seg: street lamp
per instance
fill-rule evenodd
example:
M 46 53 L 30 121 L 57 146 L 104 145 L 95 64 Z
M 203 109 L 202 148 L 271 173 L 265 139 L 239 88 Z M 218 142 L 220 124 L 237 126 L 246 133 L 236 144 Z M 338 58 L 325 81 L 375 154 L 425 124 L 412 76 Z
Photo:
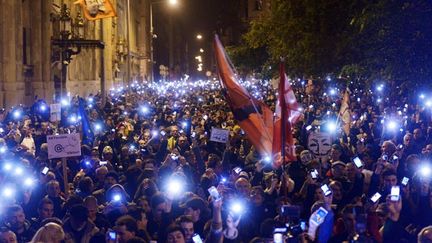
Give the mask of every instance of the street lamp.
M 62 39 L 69 39 L 71 38 L 72 30 L 72 19 L 70 14 L 70 10 L 68 9 L 66 4 L 63 4 L 61 8 L 60 16 L 59 21 L 60 19 L 61 30 L 60 34 Z
M 80 39 L 84 39 L 84 20 L 82 16 L 80 11 L 79 10 L 75 19 L 75 23 L 74 28 L 75 26 L 75 31 L 74 33 L 76 34 L 75 38 Z
M 199 40 L 203 39 L 202 38 L 202 35 L 201 34 L 197 34 L 196 38 Z
M 151 75 L 151 80 L 153 83 L 154 79 L 154 50 L 153 39 L 157 37 L 154 32 L 153 19 L 153 5 L 158 4 L 165 3 L 166 1 L 167 0 L 163 0 L 161 1 L 150 1 L 150 47 Z M 168 0 L 168 4 L 172 6 L 178 5 L 178 0 Z
M 84 40 L 84 21 L 79 11 L 75 19 L 71 18 L 71 12 L 67 5 L 63 4 L 60 8 L 60 12 L 51 14 L 51 21 L 53 22 L 53 26 L 59 26 L 58 33 L 54 32 L 51 42 L 53 47 L 53 54 L 61 64 L 61 75 L 59 88 L 56 92 L 57 99 L 62 97 L 66 90 L 66 83 L 68 66 L 72 60 L 74 55 L 78 55 L 81 51 L 82 48 L 95 48 L 104 49 L 104 43 L 99 40 Z M 101 82 L 101 90 L 104 94 L 104 72 L 102 70 Z M 103 53 L 102 51 L 101 60 L 101 71 L 103 68 Z

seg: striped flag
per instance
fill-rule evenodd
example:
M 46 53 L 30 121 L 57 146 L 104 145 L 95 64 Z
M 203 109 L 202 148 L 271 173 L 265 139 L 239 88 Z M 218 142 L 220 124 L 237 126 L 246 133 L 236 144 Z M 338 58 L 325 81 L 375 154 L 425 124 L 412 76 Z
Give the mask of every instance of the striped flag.
M 285 73 L 284 63 L 280 63 L 280 79 L 278 89 L 278 99 L 274 118 L 272 151 L 273 157 L 273 164 L 276 169 L 283 164 L 285 160 L 292 161 L 296 159 L 295 150 L 292 133 L 292 126 L 299 120 L 301 113 L 301 109 L 296 99 L 295 95 L 291 86 Z M 286 158 L 283 161 L 282 158 Z

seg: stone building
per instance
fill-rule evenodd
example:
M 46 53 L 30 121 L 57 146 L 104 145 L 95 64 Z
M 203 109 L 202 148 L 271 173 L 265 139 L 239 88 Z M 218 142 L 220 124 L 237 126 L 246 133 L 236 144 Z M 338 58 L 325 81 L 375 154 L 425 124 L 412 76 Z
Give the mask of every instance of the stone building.
M 48 103 L 52 103 L 56 95 L 59 97 L 61 85 L 61 71 L 62 63 L 59 58 L 59 48 L 52 44 L 52 40 L 58 38 L 60 25 L 55 20 L 55 16 L 59 14 L 60 8 L 64 3 L 69 7 L 71 16 L 73 21 L 77 19 L 80 8 L 73 4 L 74 0 L 0 0 L 0 107 L 10 107 L 17 104 L 31 104 L 36 97 L 46 99 Z M 77 94 L 83 96 L 91 93 L 95 94 L 101 90 L 101 78 L 104 77 L 106 90 L 117 84 L 127 83 L 127 77 L 130 76 L 130 80 L 142 80 L 150 77 L 150 43 L 149 12 L 150 0 L 110 0 L 117 10 L 117 17 L 93 21 L 83 20 L 84 39 L 93 40 L 101 40 L 104 44 L 104 49 L 92 48 L 83 48 L 79 54 L 73 56 L 67 68 L 66 83 L 66 91 L 73 95 Z M 128 75 L 128 63 L 130 63 L 130 75 Z M 129 9 L 126 3 L 130 2 Z

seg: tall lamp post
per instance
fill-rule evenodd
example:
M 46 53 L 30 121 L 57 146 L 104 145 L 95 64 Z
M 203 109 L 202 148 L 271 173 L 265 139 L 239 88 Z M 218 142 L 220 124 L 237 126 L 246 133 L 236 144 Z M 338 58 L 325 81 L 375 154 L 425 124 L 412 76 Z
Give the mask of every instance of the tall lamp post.
M 156 36 L 154 32 L 153 19 L 153 5 L 167 2 L 167 0 L 157 1 L 153 1 L 151 0 L 150 3 L 150 51 L 151 71 L 151 80 L 153 83 L 154 79 L 154 49 L 153 40 Z M 174 6 L 178 4 L 178 0 L 168 0 L 168 4 L 172 6 Z M 170 52 L 172 51 L 174 50 L 170 50 Z M 172 33 L 169 34 L 172 35 Z

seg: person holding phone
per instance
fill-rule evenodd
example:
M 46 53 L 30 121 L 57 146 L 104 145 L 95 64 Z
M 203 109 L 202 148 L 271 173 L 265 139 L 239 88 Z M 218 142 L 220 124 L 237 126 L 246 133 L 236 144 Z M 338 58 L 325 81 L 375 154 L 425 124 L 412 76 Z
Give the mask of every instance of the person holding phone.
M 401 197 L 397 198 L 398 200 L 395 200 L 396 198 L 393 198 L 391 194 L 386 197 L 386 205 L 388 209 L 389 213 L 388 212 L 388 217 L 383 227 L 383 242 L 401 242 L 405 239 L 405 242 L 415 242 L 415 236 L 410 235 L 406 230 L 404 224 L 400 219 L 402 207 L 403 205 Z

